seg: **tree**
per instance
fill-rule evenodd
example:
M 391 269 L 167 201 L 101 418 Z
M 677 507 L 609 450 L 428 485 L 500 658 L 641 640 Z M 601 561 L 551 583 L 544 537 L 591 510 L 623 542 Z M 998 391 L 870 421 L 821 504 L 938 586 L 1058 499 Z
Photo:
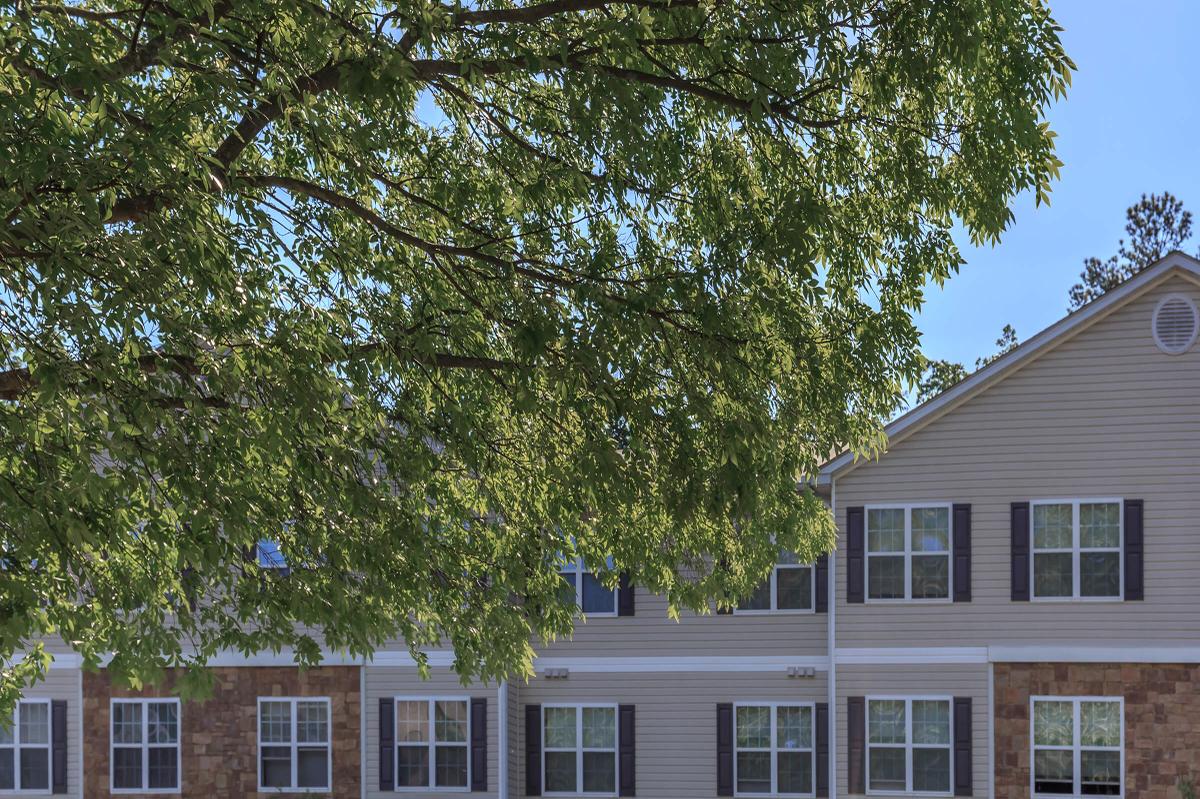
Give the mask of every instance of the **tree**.
M 1019 341 L 1014 327 L 1010 324 L 1006 324 L 1002 330 L 1000 337 L 994 342 L 998 350 L 993 354 L 976 360 L 976 370 L 983 368 L 1019 346 Z
M 971 374 L 963 364 L 947 360 L 933 360 L 926 362 L 917 384 L 916 400 L 918 404 L 934 397 L 960 382 Z M 977 371 L 1017 347 L 1019 342 L 1015 329 L 1012 325 L 1006 324 L 996 342 L 997 352 L 992 355 L 977 359 L 975 366 Z
M 921 365 L 913 317 L 926 281 L 943 282 L 961 263 L 949 232 L 956 219 L 979 241 L 995 241 L 1010 219 L 1009 201 L 1026 188 L 1045 198 L 1059 167 L 1043 112 L 1073 69 L 1043 3 L 854 0 L 766 5 L 693 0 L 554 0 L 444 4 L 427 0 L 99 0 L 77 5 L 19 0 L 0 9 L 1 287 L 0 660 L 33 651 L 2 674 L 7 696 L 42 668 L 38 637 L 58 633 L 91 664 L 108 651 L 118 680 L 151 680 L 166 666 L 201 666 L 214 651 L 294 647 L 302 664 L 318 660 L 318 644 L 360 655 L 395 637 L 417 649 L 453 645 L 460 674 L 491 677 L 529 670 L 531 639 L 569 634 L 574 610 L 559 595 L 558 558 L 581 556 L 614 585 L 621 570 L 680 610 L 749 594 L 783 546 L 808 559 L 833 545 L 834 523 L 818 498 L 797 488 L 835 446 L 878 449 L 882 424 Z M 265 575 L 245 559 L 260 537 L 279 542 L 290 573 Z M 186 687 L 203 688 L 204 670 L 195 668 Z
M 1127 245 L 1124 239 L 1119 241 L 1118 252 L 1104 261 L 1095 257 L 1086 258 L 1079 282 L 1070 289 L 1070 310 L 1075 310 L 1096 299 L 1172 251 L 1180 248 L 1191 236 L 1192 214 L 1184 208 L 1183 203 L 1169 192 L 1158 194 L 1142 195 L 1140 201 L 1127 209 L 1125 230 L 1130 239 Z

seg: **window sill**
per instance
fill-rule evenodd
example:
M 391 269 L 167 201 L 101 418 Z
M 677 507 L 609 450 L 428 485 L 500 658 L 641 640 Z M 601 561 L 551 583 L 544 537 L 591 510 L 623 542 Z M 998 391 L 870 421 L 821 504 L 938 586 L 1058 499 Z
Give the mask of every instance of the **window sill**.
M 815 609 L 786 609 L 742 610 L 734 608 L 731 615 L 754 616 L 783 616 L 806 615 L 816 615 Z M 746 796 L 807 796 L 804 794 L 746 794 Z

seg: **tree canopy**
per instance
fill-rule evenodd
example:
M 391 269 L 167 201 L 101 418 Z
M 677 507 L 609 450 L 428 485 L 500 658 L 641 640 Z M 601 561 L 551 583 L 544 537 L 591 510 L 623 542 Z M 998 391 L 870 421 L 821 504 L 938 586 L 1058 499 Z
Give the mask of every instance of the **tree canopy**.
M 317 662 L 320 644 L 360 656 L 395 638 L 414 649 L 452 645 L 462 676 L 496 677 L 529 669 L 532 640 L 569 634 L 575 614 L 559 590 L 558 558 L 582 556 L 612 585 L 621 571 L 680 610 L 747 595 L 783 547 L 809 559 L 832 546 L 834 526 L 820 500 L 799 488 L 835 446 L 870 452 L 922 362 L 913 318 L 926 283 L 946 280 L 961 264 L 950 230 L 959 221 L 976 241 L 995 241 L 1011 218 L 1010 200 L 1027 189 L 1044 199 L 1059 167 L 1044 110 L 1067 86 L 1072 65 L 1041 0 L 830 0 L 808 3 L 731 3 L 718 0 L 489 0 L 465 5 L 424 0 L 18 0 L 0 8 L 0 430 L 0 657 L 6 698 L 46 665 L 39 638 L 58 634 L 91 665 L 110 652 L 117 679 L 151 681 L 162 667 L 202 665 L 215 651 L 294 648 L 301 663 Z M 245 557 L 260 537 L 278 541 L 290 573 L 261 573 Z

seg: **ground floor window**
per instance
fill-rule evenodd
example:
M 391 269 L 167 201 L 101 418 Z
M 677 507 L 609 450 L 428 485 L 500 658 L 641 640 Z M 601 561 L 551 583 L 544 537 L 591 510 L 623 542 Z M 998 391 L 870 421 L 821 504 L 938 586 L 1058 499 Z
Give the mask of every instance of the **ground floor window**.
M 763 704 L 739 704 L 735 706 L 735 782 L 737 795 L 768 794 L 772 795 L 811 796 L 814 792 L 814 711 L 812 705 Z
M 111 755 L 110 760 L 111 784 L 112 790 L 178 790 L 180 786 L 179 775 L 180 770 L 179 701 L 175 699 L 113 699 L 111 705 Z
M 951 770 L 952 757 L 951 698 L 910 698 L 872 697 L 867 699 L 867 762 L 868 790 L 874 792 L 933 794 L 950 794 L 953 786 Z
M 1123 699 L 1117 698 L 1034 697 L 1032 701 L 1033 787 L 1034 796 L 1064 796 L 1073 797 L 1122 795 L 1123 753 Z
M 331 784 L 330 720 L 330 701 L 326 698 L 271 698 L 259 698 L 259 781 L 261 789 L 328 789 Z
M 21 791 L 48 791 L 50 787 L 50 702 L 46 700 L 31 700 L 18 702 L 12 714 L 6 717 L 0 717 L 0 792 Z
M 396 783 L 398 788 L 465 788 L 469 786 L 468 768 L 469 716 L 467 699 L 425 698 L 416 699 L 397 697 L 395 701 L 397 754 Z
M 542 710 L 544 739 L 543 764 L 545 792 L 549 794 L 590 794 L 615 795 L 617 791 L 617 705 L 545 705 Z

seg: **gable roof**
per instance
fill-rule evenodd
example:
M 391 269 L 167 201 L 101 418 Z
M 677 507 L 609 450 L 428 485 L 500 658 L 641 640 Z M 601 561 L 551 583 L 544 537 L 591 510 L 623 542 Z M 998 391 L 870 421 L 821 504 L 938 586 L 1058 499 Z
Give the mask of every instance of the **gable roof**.
M 940 394 L 919 405 L 886 425 L 885 432 L 890 444 L 912 433 L 995 384 L 1017 369 L 1055 346 L 1066 337 L 1134 298 L 1158 283 L 1178 273 L 1200 283 L 1200 260 L 1179 251 L 1173 251 L 1161 259 L 1085 306 L 1061 319 Z M 831 478 L 869 460 L 846 450 L 824 464 L 816 481 L 818 485 L 827 485 Z

